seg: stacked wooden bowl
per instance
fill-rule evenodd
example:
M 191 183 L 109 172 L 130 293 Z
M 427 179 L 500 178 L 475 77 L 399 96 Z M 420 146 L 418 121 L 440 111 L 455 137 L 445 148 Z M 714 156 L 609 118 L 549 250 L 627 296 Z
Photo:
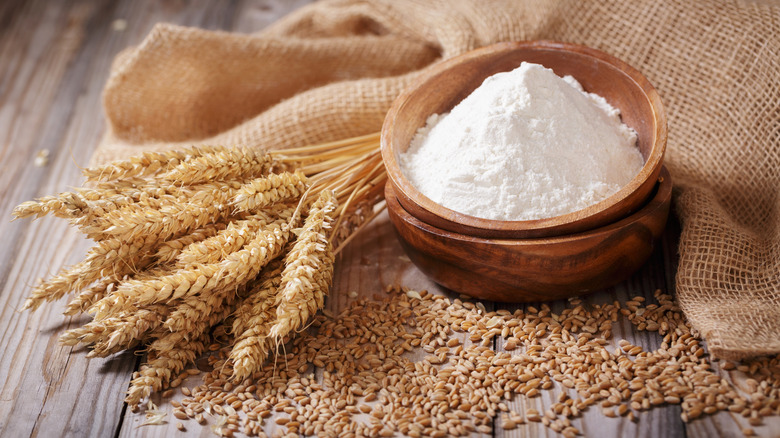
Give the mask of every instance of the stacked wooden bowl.
M 388 211 L 402 243 L 411 260 L 436 282 L 454 291 L 489 300 L 512 302 L 552 300 L 602 289 L 627 278 L 647 260 L 666 223 L 671 197 L 671 177 L 662 165 L 666 142 L 666 121 L 659 95 L 640 73 L 625 63 L 605 53 L 579 45 L 544 41 L 495 44 L 445 61 L 420 78 L 395 101 L 385 120 L 381 137 L 382 156 L 389 176 L 386 191 Z M 571 75 L 580 82 L 586 91 L 598 94 L 621 111 L 621 120 L 637 132 L 637 145 L 646 161 L 639 174 L 619 191 L 603 201 L 572 213 L 544 219 L 521 221 L 497 221 L 470 216 L 446 208 L 424 196 L 408 180 L 399 167 L 398 158 L 409 146 L 413 137 L 431 114 L 447 112 L 493 74 L 514 69 L 523 61 L 537 63 L 552 69 L 559 76 Z

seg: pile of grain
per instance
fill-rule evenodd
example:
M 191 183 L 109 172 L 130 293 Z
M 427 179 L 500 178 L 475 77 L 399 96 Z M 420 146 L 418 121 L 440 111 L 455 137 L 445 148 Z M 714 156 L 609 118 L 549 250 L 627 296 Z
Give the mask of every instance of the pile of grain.
M 736 367 L 749 375 L 747 393 L 739 391 L 715 372 L 697 334 L 691 329 L 671 296 L 656 291 L 657 304 L 646 304 L 641 296 L 626 302 L 587 306 L 572 298 L 568 307 L 556 315 L 547 305 L 510 312 L 504 309 L 488 313 L 482 304 L 393 287 L 385 297 L 357 300 L 336 316 L 324 311 L 314 319 L 313 327 L 293 339 L 282 354 L 236 386 L 229 381 L 230 373 L 224 368 L 229 352 L 218 344 L 223 335 L 217 332 L 208 361 L 213 370 L 204 376 L 202 385 L 181 388 L 185 397 L 181 402 L 171 401 L 176 419 L 194 419 L 203 425 L 211 421 L 214 432 L 225 437 L 240 432 L 250 436 L 265 436 L 268 429 L 276 429 L 273 435 L 364 436 L 465 436 L 475 432 L 491 434 L 494 427 L 512 429 L 525 422 L 540 422 L 566 437 L 578 436 L 577 420 L 586 409 L 599 409 L 607 417 L 624 416 L 636 422 L 638 413 L 665 404 L 681 405 L 683 422 L 725 410 L 744 416 L 750 425 L 760 425 L 764 416 L 780 414 L 780 363 L 777 358 L 758 360 Z M 663 339 L 660 348 L 649 352 L 624 340 L 612 341 L 612 325 L 626 317 L 636 329 L 657 332 Z M 545 412 L 529 409 L 518 412 L 509 407 L 517 397 L 535 398 L 548 389 L 560 391 L 556 402 Z M 178 384 L 195 370 L 188 370 L 174 384 Z M 733 369 L 735 365 L 725 361 L 720 368 Z M 743 434 L 753 435 L 752 428 L 746 427 Z M 273 425 L 265 421 L 273 416 Z

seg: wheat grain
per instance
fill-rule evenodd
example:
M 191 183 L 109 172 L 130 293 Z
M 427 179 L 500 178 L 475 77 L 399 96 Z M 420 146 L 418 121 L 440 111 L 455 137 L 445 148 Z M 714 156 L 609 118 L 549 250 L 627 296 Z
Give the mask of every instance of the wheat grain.
M 142 368 L 138 377 L 132 380 L 125 402 L 132 406 L 136 406 L 144 399 L 148 398 L 153 391 L 158 391 L 170 384 L 174 386 L 173 376 L 184 370 L 187 365 L 193 362 L 207 349 L 211 336 L 208 331 L 217 325 L 235 310 L 234 302 L 230 303 L 217 309 L 205 318 L 191 323 L 187 331 L 170 332 L 165 330 L 157 334 L 147 349 L 147 364 Z
M 57 299 L 72 291 L 81 291 L 65 308 L 68 315 L 88 310 L 94 321 L 62 335 L 62 343 L 92 345 L 90 356 L 105 355 L 143 343 L 148 345 L 148 361 L 128 392 L 128 400 L 136 402 L 168 384 L 177 385 L 176 371 L 206 347 L 196 340 L 215 327 L 215 337 L 225 337 L 226 327 L 232 326 L 239 352 L 250 339 L 264 340 L 251 346 L 254 363 L 242 362 L 245 375 L 264 366 L 262 362 L 283 335 L 299 327 L 321 307 L 332 275 L 333 253 L 326 233 L 337 215 L 345 218 L 338 238 L 348 239 L 350 232 L 372 215 L 371 208 L 384 180 L 383 171 L 377 160 L 378 135 L 287 151 L 288 156 L 222 147 L 195 148 L 179 152 L 150 153 L 83 171 L 93 186 L 22 204 L 13 213 L 18 217 L 39 217 L 47 213 L 66 218 L 97 244 L 83 261 L 36 287 L 25 307 L 36 309 L 43 301 Z M 299 262 L 290 262 L 286 276 L 275 275 L 286 280 L 283 291 L 257 290 L 255 278 L 262 267 L 281 252 L 298 222 L 299 209 L 307 210 L 308 202 L 301 199 L 295 213 L 284 202 L 298 201 L 308 186 L 308 174 L 318 181 L 308 196 L 320 199 L 311 207 L 295 248 Z M 234 431 L 232 410 L 240 406 L 239 400 L 232 400 L 223 430 Z M 346 205 L 339 210 L 332 189 L 337 189 Z M 287 172 L 290 163 L 301 163 L 303 172 Z M 240 297 L 243 304 L 232 319 L 228 318 Z M 287 425 L 296 428 L 298 422 L 290 421 Z M 299 315 L 292 306 L 301 306 Z M 274 336 L 267 336 L 275 325 Z M 155 413 L 153 422 L 161 421 Z
M 65 268 L 58 274 L 36 286 L 22 308 L 36 310 L 44 301 L 53 301 L 61 298 L 71 291 L 81 290 L 102 277 L 118 278 L 146 267 L 151 261 L 141 249 L 135 245 L 142 242 L 128 245 L 119 240 L 111 239 L 100 243 L 91 249 L 85 260 L 73 266 Z
M 36 310 L 44 301 L 53 301 L 61 298 L 70 292 L 82 289 L 104 276 L 119 277 L 143 268 L 150 263 L 151 259 L 145 259 L 143 253 L 133 244 L 126 244 L 120 240 L 112 239 L 99 243 L 89 251 L 85 260 L 73 266 L 65 268 L 58 274 L 36 286 L 22 308 Z
M 102 324 L 106 329 L 99 340 L 92 341 L 93 347 L 89 357 L 105 357 L 111 354 L 130 348 L 144 341 L 156 330 L 161 327 L 166 316 L 170 311 L 170 307 L 163 305 L 154 305 L 145 308 L 125 310 L 124 315 L 117 317 L 110 317 L 103 320 L 97 320 L 87 324 L 86 326 L 95 323 Z
M 206 264 L 218 262 L 243 247 L 246 243 L 254 238 L 257 231 L 266 223 L 257 217 L 249 219 L 231 222 L 225 229 L 220 231 L 213 236 L 191 244 L 186 247 L 174 258 L 177 265 L 184 267 L 195 264 Z
M 231 326 L 232 335 L 239 336 L 254 325 L 254 320 L 255 316 L 261 314 L 268 304 L 273 302 L 278 287 L 281 282 L 281 276 L 284 258 L 280 257 L 271 261 L 265 268 L 255 284 L 250 285 L 245 296 L 236 310 L 234 316 Z
M 113 315 L 102 318 L 97 318 L 81 327 L 67 331 L 60 338 L 60 342 L 66 345 L 75 345 L 79 343 L 87 344 L 106 343 L 105 348 L 112 348 L 116 345 L 121 344 L 125 345 L 136 339 L 140 339 L 143 335 L 161 325 L 164 317 L 170 310 L 167 306 L 155 305 L 144 308 L 128 308 Z
M 52 301 L 60 298 L 73 289 L 75 283 L 78 282 L 82 275 L 88 267 L 88 263 L 81 262 L 73 266 L 67 267 L 62 270 L 55 276 L 46 281 L 41 281 L 33 290 L 23 305 L 22 310 L 28 309 L 35 310 L 45 301 Z
M 285 219 L 280 219 L 274 222 L 267 224 L 265 229 L 259 230 L 256 236 L 240 250 L 227 256 L 220 264 L 220 276 L 219 285 L 214 288 L 203 289 L 197 294 L 188 295 L 166 321 L 165 326 L 169 331 L 186 330 L 190 321 L 203 319 L 208 316 L 213 309 L 218 309 L 226 299 L 234 297 L 238 288 L 256 276 L 262 269 L 266 265 L 281 253 L 290 235 L 290 226 Z
M 97 309 L 120 306 L 130 304 L 141 306 L 192 296 L 204 290 L 213 290 L 227 288 L 245 283 L 258 273 L 263 265 L 275 257 L 281 250 L 289 237 L 291 226 L 285 222 L 281 224 L 277 222 L 269 225 L 241 250 L 228 256 L 220 262 L 208 264 L 199 264 L 167 273 L 163 271 L 150 271 L 150 275 L 126 281 L 120 284 L 114 292 L 93 306 Z
M 85 233 L 98 239 L 112 237 L 128 242 L 153 236 L 160 241 L 168 240 L 178 234 L 185 234 L 211 223 L 219 222 L 231 214 L 229 203 L 241 183 L 202 184 L 191 196 L 185 196 L 159 207 L 151 207 L 140 204 L 134 204 L 109 212 L 98 222 L 81 228 Z
M 77 193 L 70 192 L 66 192 L 55 196 L 46 196 L 33 201 L 24 202 L 13 209 L 12 213 L 16 219 L 31 217 L 39 218 L 47 214 L 52 214 L 58 217 L 69 219 L 76 218 L 84 215 L 88 208 L 87 200 L 82 196 Z
M 746 383 L 750 392 L 765 388 L 749 402 L 712 370 L 705 356 L 700 354 L 699 340 L 669 296 L 657 293 L 658 304 L 643 305 L 638 299 L 624 307 L 618 303 L 568 308 L 555 315 L 547 305 L 510 312 L 503 310 L 492 312 L 474 303 L 398 288 L 390 288 L 390 296 L 382 301 L 355 300 L 338 315 L 326 313 L 315 317 L 311 329 L 292 338 L 275 362 L 264 364 L 230 391 L 225 384 L 231 372 L 222 352 L 209 358 L 213 370 L 183 403 L 193 406 L 208 401 L 210 410 L 217 412 L 230 407 L 246 414 L 243 425 L 254 433 L 262 431 L 263 420 L 275 413 L 284 432 L 307 435 L 324 434 L 338 436 L 352 433 L 370 435 L 400 433 L 410 436 L 464 436 L 498 427 L 507 428 L 530 421 L 537 422 L 567 437 L 581 434 L 571 422 L 591 406 L 609 403 L 603 412 L 637 421 L 636 411 L 651 409 L 650 398 L 681 404 L 684 419 L 714 413 L 731 406 L 757 425 L 762 417 L 777 412 L 778 387 L 773 383 L 780 379 L 780 359 L 772 358 L 740 365 L 746 371 L 763 373 Z M 624 341 L 615 353 L 603 348 L 612 341 L 584 329 L 594 325 L 604 331 L 624 314 L 636 329 L 655 323 L 664 339 L 661 348 L 632 357 L 623 353 L 634 348 Z M 524 417 L 510 412 L 507 404 L 515 397 L 524 397 L 553 388 L 553 380 L 572 390 L 562 394 L 543 412 L 528 408 Z M 495 337 L 516 339 L 523 349 L 509 354 L 479 344 L 447 343 L 451 338 L 472 335 L 478 340 Z M 434 354 L 427 359 L 412 361 L 405 353 L 419 349 Z M 309 374 L 311 365 L 321 368 L 321 379 Z
M 151 254 L 158 242 L 152 238 L 145 238 L 128 242 L 120 239 L 107 239 L 99 242 L 89 251 L 85 260 L 89 265 L 90 277 L 92 281 L 102 276 L 119 276 L 140 271 L 147 267 L 154 260 Z M 80 284 L 88 284 L 85 279 Z
M 179 188 L 169 187 L 165 188 L 152 187 L 125 189 L 115 194 L 104 193 L 99 200 L 87 201 L 88 212 L 77 219 L 72 219 L 71 223 L 88 232 L 92 235 L 101 236 L 95 233 L 96 229 L 107 227 L 111 225 L 106 219 L 109 213 L 118 211 L 123 212 L 131 210 L 152 209 L 159 209 L 173 205 L 181 199 L 186 197 Z M 106 192 L 115 192 L 113 190 L 106 190 Z

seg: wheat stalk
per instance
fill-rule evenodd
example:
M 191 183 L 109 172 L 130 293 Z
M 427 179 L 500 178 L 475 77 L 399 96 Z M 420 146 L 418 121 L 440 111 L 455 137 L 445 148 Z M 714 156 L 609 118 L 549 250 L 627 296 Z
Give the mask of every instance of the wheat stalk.
M 378 149 L 379 134 L 268 153 L 231 147 L 197 147 L 182 151 L 154 152 L 84 170 L 90 186 L 20 204 L 13 213 L 16 218 L 36 218 L 48 214 L 68 220 L 96 243 L 84 260 L 35 287 L 24 307 L 34 310 L 44 302 L 58 299 L 73 291 L 78 292 L 65 309 L 67 316 L 86 311 L 94 316 L 91 322 L 62 334 L 60 341 L 67 345 L 86 344 L 92 347 L 89 357 L 108 355 L 140 344 L 146 347 L 148 360 L 131 383 L 126 401 L 134 406 L 168 384 L 173 376 L 205 351 L 214 327 L 232 327 L 233 347 L 228 360 L 234 378 L 239 380 L 257 372 L 279 343 L 304 325 L 322 306 L 332 277 L 335 246 L 337 252 L 377 213 L 386 177 Z M 295 243 L 287 243 L 294 233 Z M 299 225 L 302 213 L 306 221 Z

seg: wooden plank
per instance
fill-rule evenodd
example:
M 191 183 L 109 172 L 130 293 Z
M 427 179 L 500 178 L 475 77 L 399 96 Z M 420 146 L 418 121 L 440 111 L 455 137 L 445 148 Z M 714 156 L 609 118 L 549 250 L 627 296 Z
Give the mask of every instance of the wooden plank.
M 240 0 L 235 10 L 235 15 L 232 26 L 232 30 L 236 32 L 247 33 L 254 33 L 259 31 L 270 25 L 282 17 L 294 10 L 313 2 L 310 0 L 286 0 L 266 1 Z
M 99 122 L 99 87 L 88 88 L 93 74 L 99 74 L 94 64 L 105 42 L 88 36 L 108 3 L 83 2 L 26 2 L 1 20 L 12 24 L 0 37 L 0 81 L 3 87 L 0 110 L 0 156 L 4 165 L 0 177 L 0 210 L 7 216 L 13 206 L 34 196 L 57 191 L 80 182 L 79 171 L 72 161 L 86 162 L 103 130 Z M 83 354 L 71 354 L 72 348 L 59 346 L 57 339 L 58 333 L 83 321 L 62 317 L 63 303 L 47 306 L 37 312 L 18 312 L 34 281 L 80 259 L 89 245 L 63 221 L 46 219 L 34 224 L 28 220 L 14 222 L 0 221 L 0 231 L 6 238 L 0 256 L 0 340 L 4 354 L 0 360 L 0 436 L 112 435 L 119 420 L 122 406 L 121 394 L 126 384 L 126 376 L 134 367 L 134 357 L 125 355 L 119 360 L 87 360 Z M 44 149 L 51 150 L 49 166 L 40 168 L 33 166 L 35 153 Z M 78 101 L 82 95 L 94 102 Z

